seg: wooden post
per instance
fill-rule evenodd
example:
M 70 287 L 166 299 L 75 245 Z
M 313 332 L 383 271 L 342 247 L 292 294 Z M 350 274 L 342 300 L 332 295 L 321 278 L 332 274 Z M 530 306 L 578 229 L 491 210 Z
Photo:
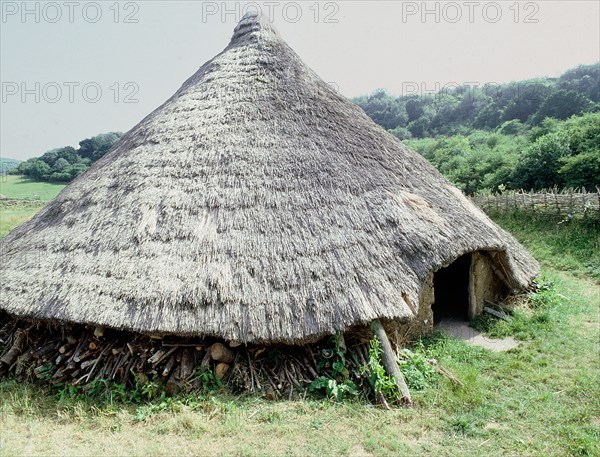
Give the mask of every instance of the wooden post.
M 536 195 L 530 192 L 528 195 L 530 199 L 531 203 L 532 213 L 535 213 L 536 209 Z
M 411 405 L 412 401 L 409 390 L 404 377 L 398 366 L 396 353 L 393 350 L 383 326 L 378 319 L 374 319 L 371 323 L 371 329 L 377 338 L 381 341 L 381 345 L 383 350 L 382 355 L 382 361 L 385 368 L 389 375 L 394 379 L 400 390 L 402 397 L 402 399 L 406 404 Z
M 575 215 L 574 200 L 574 196 L 573 198 L 574 190 L 569 190 L 569 211 L 566 213 L 570 214 L 569 213 L 573 215 L 574 213 Z

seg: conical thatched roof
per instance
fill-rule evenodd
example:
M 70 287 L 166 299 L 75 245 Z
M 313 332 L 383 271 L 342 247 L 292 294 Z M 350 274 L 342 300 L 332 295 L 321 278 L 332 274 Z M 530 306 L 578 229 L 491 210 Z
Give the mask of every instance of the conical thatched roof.
M 412 318 L 421 287 L 426 275 L 468 251 L 498 250 L 513 288 L 525 287 L 538 271 L 537 264 L 512 237 L 498 227 L 423 159 L 370 120 L 362 110 L 337 93 L 308 68 L 264 19 L 249 14 L 238 24 L 228 47 L 200 69 L 166 102 L 120 139 L 111 151 L 28 222 L 15 229 L 1 243 L 2 252 L 0 308 L 18 316 L 88 323 L 145 332 L 209 335 L 240 341 L 284 342 L 300 341 L 377 318 Z

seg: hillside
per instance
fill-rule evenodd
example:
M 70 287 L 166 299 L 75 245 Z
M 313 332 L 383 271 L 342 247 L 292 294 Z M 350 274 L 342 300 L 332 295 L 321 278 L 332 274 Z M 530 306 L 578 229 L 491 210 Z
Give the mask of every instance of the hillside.
M 405 94 L 395 98 L 382 89 L 375 90 L 371 95 L 358 97 L 353 100 L 376 122 L 402 139 L 431 137 L 439 135 L 451 135 L 474 129 L 491 130 L 497 129 L 507 122 L 517 120 L 531 126 L 540 125 L 546 117 L 550 117 L 561 120 L 586 112 L 599 110 L 600 94 L 600 63 L 590 65 L 582 65 L 567 71 L 558 78 L 539 78 L 512 82 L 500 85 L 491 83 L 480 86 L 464 86 L 443 88 L 435 94 Z
M 466 86 L 429 95 L 409 95 L 394 97 L 381 90 L 353 100 L 376 122 L 423 155 L 459 188 L 470 195 L 484 191 L 501 192 L 505 190 L 581 187 L 594 191 L 600 184 L 600 64 L 576 67 L 557 78 L 543 78 L 514 82 L 500 86 L 476 88 Z

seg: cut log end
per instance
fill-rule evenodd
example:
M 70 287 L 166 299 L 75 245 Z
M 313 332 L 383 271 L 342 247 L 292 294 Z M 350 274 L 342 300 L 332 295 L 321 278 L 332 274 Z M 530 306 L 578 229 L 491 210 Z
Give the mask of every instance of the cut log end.
M 230 364 L 234 360 L 235 356 L 231 350 L 221 343 L 217 342 L 212 345 L 209 350 L 212 359 L 217 362 L 221 362 L 226 364 Z
M 230 367 L 228 364 L 224 363 L 218 363 L 215 368 L 215 375 L 216 379 L 220 381 L 224 378 Z

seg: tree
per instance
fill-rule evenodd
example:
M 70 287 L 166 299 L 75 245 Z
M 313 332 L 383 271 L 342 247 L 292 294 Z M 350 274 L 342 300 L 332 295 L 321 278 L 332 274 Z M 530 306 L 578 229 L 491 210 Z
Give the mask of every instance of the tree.
M 490 103 L 479 111 L 472 125 L 476 128 L 495 128 L 500 122 L 502 112 L 494 103 Z
M 78 153 L 80 157 L 89 159 L 94 162 L 100 159 L 114 144 L 123 134 L 120 132 L 108 132 L 110 133 L 100 134 L 90 138 L 80 141 Z
M 412 138 L 412 134 L 411 133 L 408 129 L 404 127 L 399 126 L 389 131 L 392 133 L 392 134 L 401 140 L 404 140 Z
M 68 182 L 76 177 L 86 171 L 90 164 L 103 156 L 123 134 L 119 132 L 109 132 L 111 133 L 101 134 L 81 141 L 79 150 L 69 146 L 53 149 L 46 152 L 40 157 L 32 158 L 19 164 L 14 173 L 23 175 L 31 179 L 46 181 Z
M 487 146 L 491 149 L 493 149 L 498 145 L 499 141 L 499 140 L 498 136 L 494 135 L 489 135 L 486 141 Z
M 429 132 L 429 121 L 426 117 L 422 117 L 408 124 L 408 129 L 413 137 L 422 138 L 426 136 Z
M 51 167 L 47 163 L 43 161 L 38 159 L 33 162 L 30 172 L 31 178 L 38 180 L 47 180 L 51 172 Z
M 65 160 L 70 164 L 78 162 L 80 158 L 74 148 L 70 146 L 58 148 L 49 151 L 43 154 L 40 159 L 50 166 L 53 167 L 56 161 L 61 158 Z
M 413 97 L 415 98 L 410 98 L 406 101 L 405 106 L 408 118 L 408 122 L 414 121 L 420 118 L 424 113 L 424 108 L 422 100 L 418 97 Z
M 559 131 L 554 133 L 550 133 L 539 138 L 532 144 L 521 158 L 515 170 L 513 177 L 513 184 L 519 188 L 528 189 L 541 189 L 556 186 L 562 187 L 564 184 L 559 174 L 559 170 L 563 163 L 562 159 L 566 157 L 570 156 L 569 139 L 567 134 L 563 131 Z
M 534 124 L 540 124 L 545 118 L 550 117 L 557 119 L 562 120 L 581 113 L 585 110 L 590 108 L 592 104 L 588 98 L 572 90 L 559 90 L 549 95 L 543 102 L 539 109 L 534 116 Z
M 506 135 L 516 135 L 520 134 L 524 132 L 525 128 L 524 124 L 520 121 L 516 119 L 504 122 L 497 130 L 499 134 Z
M 86 171 L 88 168 L 88 166 L 82 163 L 78 163 L 80 164 L 74 164 L 70 166 L 68 170 L 70 176 L 70 180 L 75 178 Z
M 550 91 L 550 88 L 544 84 L 536 81 L 528 81 L 523 84 L 519 85 L 515 94 L 504 110 L 501 121 L 506 121 L 514 119 L 518 119 L 522 122 L 526 122 L 539 108 L 542 102 Z
M 53 166 L 52 167 L 52 171 L 55 172 L 61 172 L 68 168 L 70 165 L 68 161 L 64 158 L 60 157 L 55 161 Z
M 584 153 L 568 157 L 564 157 L 559 161 L 563 165 L 559 168 L 558 172 L 565 186 L 573 188 L 584 187 L 591 191 L 595 190 L 597 186 L 600 187 L 600 151 L 591 151 Z
M 558 85 L 559 89 L 574 90 L 587 97 L 593 102 L 600 103 L 600 63 L 589 65 L 581 65 L 567 71 L 559 78 Z
M 600 113 L 586 113 L 585 115 L 571 118 L 563 124 L 568 132 L 570 140 L 570 146 L 573 154 L 577 154 L 596 151 L 600 153 Z

